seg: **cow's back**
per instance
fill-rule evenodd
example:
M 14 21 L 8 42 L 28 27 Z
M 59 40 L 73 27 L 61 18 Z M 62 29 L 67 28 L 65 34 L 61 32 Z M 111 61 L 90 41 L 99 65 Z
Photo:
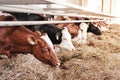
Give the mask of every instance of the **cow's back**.
M 57 28 L 55 25 L 49 24 L 42 24 L 44 25 L 40 25 L 38 29 L 39 29 L 39 31 L 43 33 L 47 33 L 53 44 L 60 44 L 62 41 L 62 31 L 61 33 L 62 29 Z M 56 35 L 58 35 L 58 39 L 57 40 Z
M 5 49 L 9 49 L 10 45 L 9 47 L 10 42 L 9 38 L 10 36 L 13 32 L 13 31 L 17 29 L 19 27 L 14 27 L 10 26 L 10 27 L 5 26 L 1 26 L 0 29 L 0 54 L 3 54 L 2 50 L 3 51 Z M 9 16 L 4 15 L 0 15 L 0 21 L 15 21 L 16 20 L 13 16 L 7 15 Z M 6 48 L 6 46 L 7 46 L 7 47 Z
M 23 13 L 9 12 L 7 13 L 10 13 L 12 16 L 17 17 L 15 18 L 19 21 L 45 21 L 46 19 L 46 18 L 38 14 L 35 14 Z M 37 25 L 26 25 L 28 26 L 24 26 L 33 31 L 35 31 L 35 27 L 37 27 Z
M 0 29 L 0 39 L 1 37 L 0 41 L 3 37 L 4 38 L 12 33 L 17 27 L 13 27 L 9 26 L 11 27 L 1 26 Z M 0 21 L 16 21 L 15 17 L 8 15 L 10 16 L 0 15 Z
M 9 12 L 11 15 L 15 16 L 18 21 L 37 21 L 46 20 L 44 17 L 37 14 L 33 14 L 25 13 L 21 13 Z
M 16 29 L 18 28 L 16 27 L 9 26 L 11 27 L 3 26 L 1 26 L 0 29 L 0 41 L 4 41 L 7 37 L 9 37 L 10 34 Z M 0 21 L 15 21 L 16 19 L 12 16 L 7 16 L 1 15 L 0 17 Z

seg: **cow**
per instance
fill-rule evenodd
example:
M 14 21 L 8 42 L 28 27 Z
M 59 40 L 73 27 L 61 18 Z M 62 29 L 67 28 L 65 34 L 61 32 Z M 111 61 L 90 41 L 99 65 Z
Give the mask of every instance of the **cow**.
M 87 32 L 90 32 L 96 35 L 101 35 L 102 33 L 99 28 L 95 26 L 92 22 L 84 22 L 88 25 Z M 70 15 L 69 20 L 81 20 L 79 19 L 85 20 L 89 20 L 89 18 L 80 18 L 80 19 L 76 17 L 71 17 Z M 78 27 L 82 22 L 78 23 L 75 23 Z M 78 30 L 78 29 L 77 28 L 77 30 Z
M 65 23 L 67 24 L 63 23 L 58 23 L 60 24 L 56 24 L 58 28 L 62 28 L 61 29 L 65 27 L 67 27 L 69 32 L 71 35 L 71 37 L 72 39 L 78 36 L 79 32 L 79 24 L 77 23 Z M 62 16 L 58 16 L 54 19 L 56 20 L 72 20 L 74 18 L 71 19 L 71 17 L 69 18 L 65 18 Z M 76 18 L 75 17 L 75 19 L 76 19 Z
M 73 39 L 72 40 L 73 42 L 80 43 L 86 43 L 87 37 L 87 32 L 90 32 L 96 35 L 101 35 L 101 32 L 99 28 L 95 26 L 92 22 L 81 22 L 79 26 L 80 30 L 79 31 L 79 35 Z M 88 18 L 87 18 L 82 18 L 80 19 L 89 20 Z
M 99 28 L 94 25 L 95 24 L 89 23 L 89 26 L 87 32 L 90 32 L 96 35 L 101 35 L 102 33 Z
M 65 26 L 66 27 L 67 27 L 69 32 L 71 35 L 71 37 L 72 39 L 78 36 L 79 32 L 79 26 L 78 26 L 74 23 L 70 23 Z
M 65 29 L 60 29 L 55 26 L 57 25 L 51 24 L 43 24 L 41 25 L 36 25 L 28 26 L 26 27 L 33 31 L 38 30 L 42 33 L 47 33 L 50 39 L 54 45 L 59 44 L 62 42 L 62 44 L 66 45 L 67 47 L 67 45 L 72 46 L 66 49 L 70 50 L 74 50 L 72 43 L 73 42 L 67 41 L 65 41 L 68 40 L 69 40 L 70 36 L 65 37 L 67 36 L 63 36 L 68 34 L 69 36 L 69 33 L 65 30 L 66 31 L 62 31 Z M 42 18 L 44 17 L 38 14 L 34 14 L 20 13 L 13 13 L 11 12 L 9 13 L 16 17 L 19 21 L 23 21 L 27 20 L 28 21 L 32 21 L 30 20 L 36 21 L 40 20 L 41 21 L 42 19 L 42 21 L 47 19 L 46 18 Z M 64 37 L 67 39 L 65 40 L 64 42 L 64 39 L 61 38 Z M 24 17 L 23 19 L 21 18 Z M 62 45 L 61 47 L 63 47 Z
M 101 32 L 98 27 L 97 27 L 93 24 L 90 22 L 83 22 L 85 23 L 81 22 L 79 23 L 71 23 L 61 24 L 63 23 L 57 24 L 57 27 L 62 28 L 66 26 L 68 29 L 68 30 L 72 37 L 72 41 L 78 43 L 86 43 L 87 37 L 87 32 L 90 32 L 95 34 L 96 35 L 101 35 Z M 65 18 L 66 17 L 60 16 L 58 16 L 54 19 L 57 20 L 82 20 L 80 19 L 85 20 L 90 20 L 87 18 L 79 18 L 70 16 Z
M 89 24 L 82 22 L 80 25 L 81 34 L 80 32 L 81 36 L 81 41 L 82 43 L 86 43 L 87 37 L 87 31 L 89 27 L 88 24 L 89 26 Z
M 33 32 L 25 27 L 26 26 L 9 26 L 11 27 L 5 26 L 1 26 L 0 29 L 0 55 L 5 55 L 9 57 L 7 58 L 10 58 L 14 56 L 15 56 L 20 53 L 24 54 L 28 54 L 29 53 L 35 56 L 35 58 L 36 58 L 42 62 L 50 65 L 54 67 L 60 65 L 60 63 L 57 57 L 55 52 L 44 39 L 46 35 L 40 35 L 42 34 L 38 31 Z M 11 16 L 8 16 L 0 15 L 0 20 L 5 21 L 16 21 L 15 17 Z
M 70 51 L 75 51 L 75 48 L 72 42 L 70 33 L 68 32 L 68 28 L 64 27 L 64 29 L 62 31 L 63 34 L 62 38 L 62 42 L 58 45 L 56 45 L 56 49 L 57 51 L 58 49 L 57 48 L 62 48 L 66 49 Z
M 62 31 L 61 33 L 62 29 L 58 29 L 55 25 L 51 24 L 44 24 L 40 25 L 31 25 L 25 26 L 32 31 L 38 30 L 37 29 L 43 33 L 47 33 L 49 37 L 53 44 L 60 44 L 62 41 Z M 15 16 L 18 21 L 46 21 L 46 18 L 38 14 L 32 14 L 22 13 L 8 12 L 9 13 L 14 16 Z
M 5 12 L 3 13 L 8 13 L 15 17 L 18 21 L 46 21 L 47 20 L 42 14 L 42 16 L 38 14 L 33 14 L 27 13 L 23 13 L 9 12 Z M 35 28 L 33 28 L 39 26 L 37 25 L 26 25 L 28 26 L 24 26 L 26 27 L 32 31 L 35 31 Z
M 55 26 L 54 26 L 51 24 L 42 24 L 44 25 L 40 25 L 38 29 L 36 30 L 38 30 L 42 33 L 46 32 L 47 34 L 48 32 L 48 35 L 50 38 L 52 42 L 55 42 L 52 44 L 59 46 L 59 47 L 64 48 L 68 50 L 73 51 L 75 50 L 75 48 L 72 43 L 71 38 L 71 37 L 70 33 L 69 33 L 67 28 L 60 29 Z M 52 34 L 51 35 L 51 33 L 52 33 Z M 60 42 L 61 42 L 61 43 L 60 44 Z M 58 44 L 59 44 L 60 45 L 58 45 Z M 63 45 L 64 45 L 64 46 L 63 47 Z
M 87 30 L 87 32 L 90 32 L 96 35 L 101 35 L 102 33 L 99 28 L 95 26 L 92 22 L 86 22 L 84 23 L 89 24 L 89 26 Z M 72 31 L 71 28 L 70 29 L 69 26 L 70 25 L 66 26 L 69 28 L 69 33 L 70 32 L 72 36 L 72 39 L 76 37 L 78 34 L 79 28 L 77 28 L 81 23 L 82 22 L 78 23 L 72 23 L 72 26 L 75 26 L 73 27 L 72 28 Z M 54 19 L 57 20 L 82 20 L 80 19 L 85 20 L 89 20 L 89 18 L 82 18 L 78 19 L 80 18 L 69 16 L 71 17 L 65 18 L 62 16 L 58 16 Z M 58 27 L 65 26 L 67 25 L 65 24 L 57 24 Z M 73 36 L 74 33 L 75 36 Z M 76 29 L 75 27 L 76 26 Z
M 62 35 L 62 29 L 57 28 L 55 25 L 51 24 L 41 24 L 43 25 L 39 25 L 39 27 L 35 27 L 35 29 L 40 31 L 42 33 L 47 33 L 49 37 L 53 44 L 60 44 L 62 41 L 62 37 L 63 33 Z
M 79 26 L 80 27 L 79 31 L 79 35 L 73 39 L 71 40 L 74 42 L 79 44 L 82 43 L 86 43 L 87 37 L 87 30 L 89 26 L 88 27 L 89 24 L 82 22 L 81 22 Z
M 87 32 L 90 32 L 96 35 L 101 35 L 102 33 L 100 30 L 100 29 L 90 22 L 89 21 L 89 26 L 87 30 Z M 88 18 L 84 18 L 84 20 L 90 20 Z M 88 23 L 88 22 L 87 21 L 87 23 Z
M 95 23 L 98 27 L 100 30 L 104 32 L 104 31 L 108 31 L 109 29 L 109 24 L 108 24 L 104 21 L 98 21 L 100 22 L 95 22 Z M 101 20 L 103 19 L 98 19 L 98 18 L 95 20 Z

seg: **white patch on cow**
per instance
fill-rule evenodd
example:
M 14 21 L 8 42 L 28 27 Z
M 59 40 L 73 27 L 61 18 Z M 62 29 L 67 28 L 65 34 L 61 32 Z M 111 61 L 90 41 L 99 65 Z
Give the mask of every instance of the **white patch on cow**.
M 46 35 L 42 35 L 41 38 L 45 40 L 47 42 L 54 52 L 55 52 L 54 47 L 50 39 L 47 34 Z
M 65 27 L 63 28 L 66 28 L 62 30 L 62 41 L 60 45 L 57 45 L 61 48 L 63 48 L 71 51 L 75 50 L 75 48 L 71 40 L 71 36 L 70 33 L 69 33 L 67 28 Z
M 82 23 L 80 24 L 81 36 L 81 41 L 82 43 L 86 43 L 87 37 L 87 33 L 88 25 L 86 23 Z
M 72 39 L 72 41 L 79 44 L 82 43 L 86 43 L 87 38 L 87 34 L 88 24 L 84 23 L 81 23 L 80 26 L 79 34 L 76 38 Z
M 58 17 L 55 15 L 54 18 L 54 20 Z
M 79 32 L 78 36 L 72 39 L 72 42 L 79 44 L 81 43 L 81 37 L 82 39 L 81 35 L 82 37 L 81 32 L 81 30 L 79 28 Z

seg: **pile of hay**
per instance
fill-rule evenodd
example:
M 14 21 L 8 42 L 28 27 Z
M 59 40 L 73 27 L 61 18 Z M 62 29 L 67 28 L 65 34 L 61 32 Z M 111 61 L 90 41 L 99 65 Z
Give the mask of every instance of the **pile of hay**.
M 72 52 L 65 50 L 61 49 L 57 54 L 61 62 L 61 66 L 56 68 L 53 68 L 50 66 L 42 63 L 36 59 L 31 55 L 30 54 L 26 55 L 19 55 L 16 57 L 12 59 L 6 59 L 8 58 L 0 59 L 0 80 L 119 80 L 120 78 L 120 25 L 115 24 L 111 24 L 113 25 L 110 25 L 110 30 L 103 33 L 101 36 L 97 36 L 90 33 L 88 33 L 88 39 L 87 44 L 75 44 L 76 49 L 77 50 Z

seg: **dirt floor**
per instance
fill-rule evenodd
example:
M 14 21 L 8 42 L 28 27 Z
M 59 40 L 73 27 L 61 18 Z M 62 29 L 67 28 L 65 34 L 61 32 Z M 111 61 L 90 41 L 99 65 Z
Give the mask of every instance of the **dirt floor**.
M 27 55 L 23 55 L 21 54 L 16 57 L 12 59 L 5 58 L 4 56 L 1 56 L 5 59 L 0 59 L 0 80 L 120 80 L 120 25 L 115 24 L 111 24 L 113 25 L 110 25 L 110 30 L 105 32 L 100 36 L 97 36 L 90 33 L 88 33 L 88 40 L 86 44 L 74 44 L 77 50 L 72 52 L 61 49 L 57 54 L 61 62 L 61 66 L 56 68 L 53 68 L 48 65 L 42 63 L 29 54 Z

